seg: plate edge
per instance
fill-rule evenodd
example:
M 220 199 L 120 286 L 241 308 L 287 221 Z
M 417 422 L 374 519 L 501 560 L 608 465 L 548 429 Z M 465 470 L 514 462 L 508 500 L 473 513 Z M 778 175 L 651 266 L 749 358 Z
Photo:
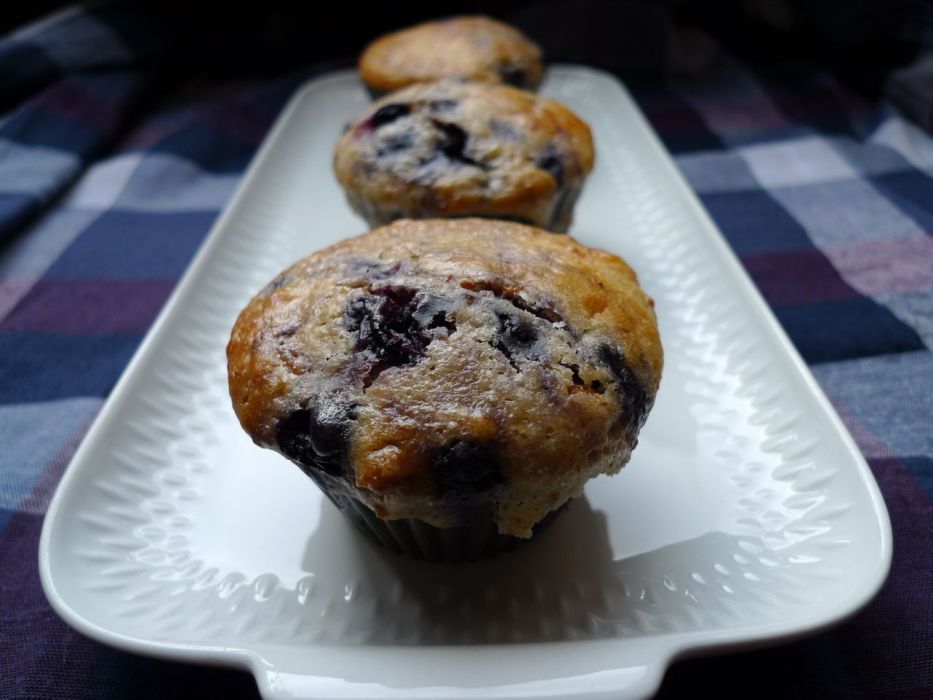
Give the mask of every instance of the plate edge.
M 43 592 L 56 613 L 72 627 L 94 640 L 132 652 L 183 662 L 250 668 L 261 688 L 270 665 L 258 652 L 241 648 L 156 642 L 109 631 L 77 613 L 57 591 L 51 574 L 50 541 L 70 485 L 124 401 L 140 365 L 147 360 L 154 342 L 223 237 L 222 233 L 266 157 L 277 142 L 301 100 L 328 84 L 353 79 L 356 71 L 347 69 L 315 76 L 295 90 L 262 143 L 233 193 L 157 316 L 65 470 L 46 512 L 39 541 L 39 573 Z M 640 130 L 645 134 L 666 175 L 701 224 L 708 241 L 713 244 L 716 257 L 727 265 L 757 311 L 765 318 L 772 337 L 787 355 L 821 410 L 826 413 L 839 439 L 856 462 L 862 481 L 869 491 L 880 533 L 881 548 L 871 580 L 813 624 L 800 626 L 791 631 L 773 630 L 762 635 L 760 626 L 742 633 L 741 629 L 725 631 L 722 639 L 695 643 L 685 638 L 699 633 L 674 634 L 662 649 L 666 653 L 651 666 L 658 668 L 647 691 L 654 694 L 671 662 L 707 651 L 720 653 L 767 646 L 808 636 L 835 626 L 858 613 L 880 590 L 890 569 L 893 550 L 890 519 L 879 488 L 868 465 L 847 429 L 746 271 L 682 175 L 672 157 L 623 83 L 610 73 L 585 66 L 553 63 L 547 71 L 570 76 L 577 75 L 605 82 L 638 118 Z M 588 640 L 582 643 L 611 644 L 613 640 Z

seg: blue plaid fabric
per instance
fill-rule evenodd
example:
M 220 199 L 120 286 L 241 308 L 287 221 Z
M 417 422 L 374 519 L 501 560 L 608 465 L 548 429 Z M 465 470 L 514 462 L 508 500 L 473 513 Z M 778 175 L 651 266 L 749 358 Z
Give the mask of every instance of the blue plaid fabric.
M 0 446 L 0 697 L 162 697 L 175 693 L 253 697 L 257 690 L 248 675 L 236 671 L 196 668 L 139 658 L 100 646 L 66 627 L 48 607 L 38 583 L 36 548 L 44 510 L 67 462 L 289 95 L 315 71 L 311 69 L 273 79 L 211 81 L 178 69 L 170 32 L 129 6 L 71 8 L 0 41 Z M 661 695 L 676 697 L 706 685 L 721 692 L 777 696 L 933 697 L 933 353 L 933 140 L 883 103 L 864 103 L 823 71 L 780 76 L 754 71 L 723 54 L 708 70 L 691 78 L 637 89 L 635 96 L 830 397 L 871 464 L 891 511 L 896 553 L 889 583 L 869 607 L 839 629 L 772 650 L 678 663 L 669 673 Z

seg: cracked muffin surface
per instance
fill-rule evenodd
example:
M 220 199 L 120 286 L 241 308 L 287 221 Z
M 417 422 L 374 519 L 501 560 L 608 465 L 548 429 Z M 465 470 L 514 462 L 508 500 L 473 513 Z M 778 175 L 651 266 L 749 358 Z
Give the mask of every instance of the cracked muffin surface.
M 413 518 L 440 528 L 455 527 L 479 508 L 490 513 L 500 533 L 528 538 L 534 524 L 581 492 L 588 478 L 617 472 L 628 460 L 657 392 L 662 368 L 662 350 L 651 299 L 640 289 L 633 269 L 616 256 L 528 226 L 484 219 L 403 220 L 312 254 L 281 273 L 247 305 L 238 318 L 227 349 L 229 384 L 234 407 L 242 426 L 258 445 L 279 451 L 332 492 L 359 500 L 383 519 Z
M 568 108 L 552 100 L 512 87 L 450 80 L 414 86 L 380 99 L 348 125 L 334 152 L 334 169 L 352 207 L 374 227 L 402 218 L 483 216 L 514 220 L 559 232 L 566 231 L 572 220 L 573 208 L 594 162 L 594 148 L 589 127 Z
M 484 82 L 508 84 L 532 90 L 541 79 L 543 72 L 542 56 L 539 47 L 514 28 L 502 22 L 483 16 L 463 16 L 427 22 L 379 37 L 365 48 L 358 62 L 358 73 L 370 89 L 377 93 L 388 93 L 416 83 L 446 78 L 462 78 Z

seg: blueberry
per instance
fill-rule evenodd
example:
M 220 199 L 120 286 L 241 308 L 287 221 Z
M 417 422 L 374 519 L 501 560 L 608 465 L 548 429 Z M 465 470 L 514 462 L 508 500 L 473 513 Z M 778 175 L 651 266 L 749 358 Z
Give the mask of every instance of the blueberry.
M 444 154 L 448 159 L 470 165 L 481 167 L 477 161 L 465 154 L 468 138 L 467 132 L 457 124 L 436 119 L 431 119 L 432 124 L 440 133 L 436 146 L 437 150 Z
M 507 358 L 512 366 L 517 369 L 514 359 L 514 355 L 529 356 L 534 356 L 538 337 L 538 332 L 533 323 L 528 320 L 497 311 L 496 316 L 499 322 L 497 333 L 492 342 L 493 346 Z
M 313 405 L 308 408 L 295 410 L 285 418 L 279 421 L 276 427 L 276 438 L 280 449 L 286 456 L 302 465 L 323 471 L 333 476 L 342 476 L 346 455 L 347 425 L 352 416 L 352 412 L 334 403 L 323 408 Z
M 406 287 L 387 285 L 351 302 L 347 312 L 349 329 L 358 334 L 354 348 L 357 351 L 368 350 L 378 358 L 386 360 L 392 365 L 408 364 L 427 344 L 420 325 L 413 317 L 415 290 Z
M 406 330 L 415 307 L 413 303 L 416 293 L 412 288 L 399 285 L 386 285 L 373 288 L 373 294 L 382 299 L 379 309 L 380 313 L 390 327 L 394 326 L 401 330 Z
M 447 299 L 433 294 L 421 293 L 419 303 L 414 313 L 413 317 L 426 328 L 431 329 L 444 327 L 450 335 L 456 328 L 456 324 L 451 316 L 456 304 L 452 299 Z
M 627 363 L 621 353 L 611 346 L 603 345 L 598 351 L 599 358 L 609 369 L 617 382 L 618 390 L 621 395 L 623 418 L 627 424 L 639 428 L 643 425 L 649 408 L 647 394 L 638 377 Z
M 527 73 L 522 67 L 511 65 L 504 65 L 499 68 L 499 74 L 503 82 L 506 84 L 521 88 L 527 85 L 528 79 Z
M 500 313 L 496 315 L 500 323 L 499 328 L 499 337 L 512 348 L 525 350 L 531 348 L 538 338 L 537 330 L 531 322 L 527 320 L 510 316 L 506 314 Z
M 464 440 L 456 440 L 440 448 L 432 463 L 440 494 L 450 501 L 468 502 L 487 497 L 496 487 L 504 482 L 501 465 L 493 449 L 486 445 Z
M 375 130 L 400 118 L 408 115 L 411 111 L 410 105 L 399 103 L 390 103 L 381 107 L 370 117 L 369 122 Z
M 563 186 L 565 175 L 565 167 L 563 158 L 553 144 L 549 144 L 543 152 L 538 157 L 535 162 L 537 167 L 549 173 L 554 180 L 558 188 Z
M 353 350 L 368 359 L 368 367 L 364 374 L 364 386 L 370 386 L 382 371 L 389 368 L 414 364 L 423 357 L 427 346 L 433 339 L 430 329 L 445 327 L 450 333 L 455 327 L 452 320 L 448 319 L 449 306 L 438 297 L 421 293 L 409 287 L 398 285 L 385 285 L 378 287 L 373 287 L 370 292 L 354 299 L 349 303 L 345 315 L 345 321 L 349 330 L 357 335 Z

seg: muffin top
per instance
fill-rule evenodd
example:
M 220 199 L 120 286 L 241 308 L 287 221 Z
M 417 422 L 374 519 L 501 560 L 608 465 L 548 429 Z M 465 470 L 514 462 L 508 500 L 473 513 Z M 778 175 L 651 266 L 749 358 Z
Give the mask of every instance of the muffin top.
M 484 219 L 402 221 L 318 251 L 284 271 L 255 297 L 238 317 L 227 350 L 230 391 L 239 422 L 257 444 L 279 451 L 309 473 L 325 477 L 364 502 L 384 519 L 415 518 L 442 528 L 457 525 L 471 508 L 489 508 L 501 533 L 529 537 L 533 524 L 580 492 L 589 477 L 617 472 L 628 460 L 659 386 L 662 353 L 652 300 L 640 289 L 633 269 L 616 256 L 528 226 Z
M 369 219 L 381 224 L 403 216 L 418 218 L 477 215 L 518 220 L 546 227 L 553 221 L 555 230 L 564 230 L 569 222 L 569 212 L 560 212 L 561 193 L 577 192 L 593 166 L 594 150 L 589 127 L 569 109 L 555 101 L 511 87 L 468 82 L 442 81 L 412 86 L 379 100 L 351 123 L 336 146 L 334 166 L 338 178 L 356 209 L 363 204 L 378 213 Z
M 375 92 L 391 92 L 419 82 L 426 82 L 443 78 L 462 78 L 491 83 L 504 83 L 526 88 L 534 88 L 540 80 L 543 72 L 541 52 L 538 47 L 513 27 L 487 17 L 474 16 L 453 18 L 428 22 L 380 37 L 367 46 L 359 59 L 358 70 L 365 83 Z

